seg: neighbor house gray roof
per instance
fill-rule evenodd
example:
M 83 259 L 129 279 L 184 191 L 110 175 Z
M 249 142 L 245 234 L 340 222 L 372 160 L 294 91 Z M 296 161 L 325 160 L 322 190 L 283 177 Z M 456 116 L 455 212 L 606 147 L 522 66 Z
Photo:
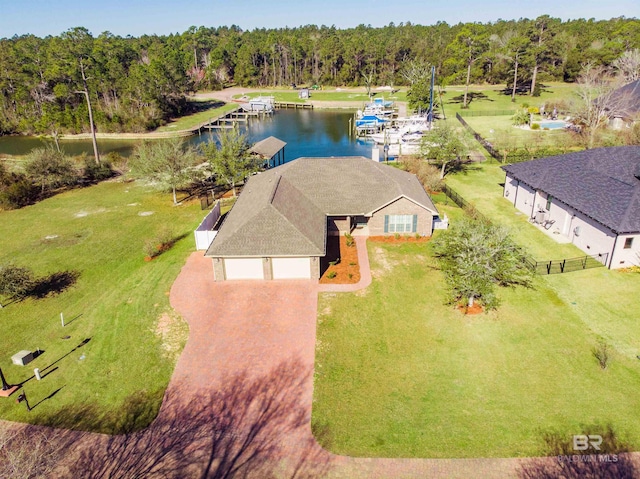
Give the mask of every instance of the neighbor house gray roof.
M 207 256 L 323 256 L 325 252 L 327 216 L 345 216 L 368 215 L 403 196 L 437 215 L 437 210 L 415 175 L 373 161 L 363 157 L 340 157 L 336 158 L 301 158 L 251 177 L 206 253 Z
M 636 80 L 619 88 L 612 92 L 609 100 L 608 101 L 612 106 L 614 116 L 618 116 L 626 118 L 635 118 L 640 112 L 640 80 Z
M 253 145 L 253 147 L 248 151 L 270 159 L 286 146 L 286 142 L 283 141 L 275 137 L 271 136 L 267 138 L 260 141 Z
M 551 195 L 576 210 L 590 217 L 616 233 L 640 233 L 640 146 L 626 146 L 594 149 L 504 166 L 502 167 L 508 175 L 534 188 Z

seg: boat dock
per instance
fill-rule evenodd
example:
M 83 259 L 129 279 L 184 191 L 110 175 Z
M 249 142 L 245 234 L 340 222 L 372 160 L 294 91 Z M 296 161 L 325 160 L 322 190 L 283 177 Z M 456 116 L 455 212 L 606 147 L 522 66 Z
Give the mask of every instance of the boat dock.
M 204 129 L 212 130 L 213 129 L 232 128 L 239 123 L 248 122 L 249 117 L 262 117 L 271 114 L 272 111 L 265 110 L 245 111 L 241 111 L 239 105 L 233 110 L 222 114 L 212 118 L 202 123 L 193 129 L 193 133 L 200 132 Z
M 274 102 L 273 106 L 277 109 L 314 109 L 313 104 L 309 103 L 291 102 Z

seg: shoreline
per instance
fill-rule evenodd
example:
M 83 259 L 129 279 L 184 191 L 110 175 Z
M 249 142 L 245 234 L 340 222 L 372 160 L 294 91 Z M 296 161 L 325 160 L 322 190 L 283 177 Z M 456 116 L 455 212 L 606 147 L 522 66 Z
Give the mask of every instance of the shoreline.
M 196 125 L 191 128 L 172 131 L 154 131 L 134 133 L 110 133 L 96 132 L 96 140 L 131 141 L 165 139 L 180 137 L 186 138 L 196 135 L 203 125 Z M 232 87 L 220 91 L 198 92 L 189 97 L 198 100 L 218 100 L 228 104 L 235 104 L 239 106 L 238 100 L 233 96 L 250 93 L 269 91 L 269 89 Z M 312 105 L 314 109 L 328 109 L 357 110 L 362 107 L 362 101 L 336 100 L 332 101 L 311 99 L 307 102 Z M 91 133 L 64 134 L 58 137 L 61 141 L 88 140 L 92 139 Z M 29 135 L 19 134 L 17 135 L 6 135 L 6 137 L 19 137 L 53 139 L 53 135 Z M 400 116 L 406 115 L 406 101 L 397 101 Z M 352 91 L 360 91 L 355 87 Z

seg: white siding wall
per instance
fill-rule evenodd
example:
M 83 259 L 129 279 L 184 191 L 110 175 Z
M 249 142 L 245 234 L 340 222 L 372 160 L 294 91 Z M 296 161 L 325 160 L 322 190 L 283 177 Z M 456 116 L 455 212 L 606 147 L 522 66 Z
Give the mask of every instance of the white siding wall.
M 576 212 L 571 222 L 570 230 L 568 236 L 576 246 L 589 255 L 594 255 L 608 253 L 610 256 L 615 240 L 615 235 L 609 229 L 580 213 Z M 576 228 L 579 228 L 579 234 L 576 234 Z
M 505 181 L 505 185 L 503 193 L 504 197 L 508 199 L 517 209 L 525 214 L 528 218 L 531 217 L 534 203 L 535 191 L 527 185 L 519 182 L 515 179 L 507 176 Z
M 620 235 L 617 241 L 611 265 L 612 270 L 613 269 L 640 265 L 640 260 L 637 255 L 640 255 L 640 235 Z M 627 238 L 633 238 L 632 248 L 627 249 L 623 248 Z
M 640 254 L 640 235 L 636 235 L 631 249 L 624 249 L 625 239 L 631 235 L 620 236 L 616 243 L 616 235 L 609 229 L 580 212 L 575 211 L 567 205 L 552 197 L 551 206 L 547 214 L 547 219 L 554 221 L 549 231 L 569 238 L 576 246 L 589 255 L 608 254 L 607 267 L 610 261 L 612 269 L 635 265 L 639 263 L 638 254 Z M 524 213 L 529 217 L 541 208 L 545 210 L 547 202 L 547 194 L 543 192 L 536 192 L 526 185 L 508 176 L 505 181 L 504 195 L 516 208 Z M 611 259 L 611 256 L 615 242 L 615 251 Z
M 604 226 L 583 214 L 572 209 L 567 205 L 552 197 L 551 205 L 546 216 L 547 220 L 554 221 L 548 231 L 561 235 L 570 239 L 576 246 L 589 255 L 595 255 L 608 253 L 610 256 L 615 239 L 614 233 Z M 547 203 L 547 195 L 541 191 L 536 194 L 536 212 L 539 204 L 544 209 Z M 579 234 L 575 233 L 579 230 Z

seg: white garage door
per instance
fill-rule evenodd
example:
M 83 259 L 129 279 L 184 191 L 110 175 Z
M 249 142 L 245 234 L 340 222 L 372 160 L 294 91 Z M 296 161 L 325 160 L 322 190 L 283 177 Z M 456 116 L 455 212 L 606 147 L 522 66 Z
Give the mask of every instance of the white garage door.
M 307 258 L 272 258 L 273 278 L 276 279 L 309 279 L 311 275 L 310 270 L 310 258 L 306 257 Z
M 225 271 L 227 280 L 244 279 L 264 279 L 263 268 L 263 263 L 261 258 L 239 258 L 237 259 L 225 259 Z

